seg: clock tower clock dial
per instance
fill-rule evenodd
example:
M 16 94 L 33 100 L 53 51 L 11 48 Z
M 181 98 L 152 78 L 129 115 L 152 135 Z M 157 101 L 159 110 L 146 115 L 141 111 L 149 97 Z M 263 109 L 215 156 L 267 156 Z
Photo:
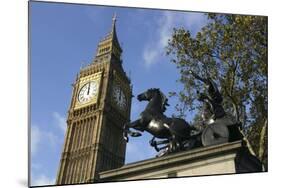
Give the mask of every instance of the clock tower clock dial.
M 81 103 L 85 103 L 89 101 L 95 96 L 97 95 L 98 89 L 98 82 L 96 81 L 91 81 L 87 83 L 80 89 L 80 91 L 78 95 L 78 101 Z
M 124 111 L 126 108 L 127 100 L 125 94 L 122 89 L 120 85 L 114 85 L 113 88 L 113 98 L 115 103 L 119 109 Z
M 81 77 L 79 81 L 77 95 L 75 105 L 75 109 L 84 107 L 88 105 L 97 103 L 99 94 L 100 82 L 102 78 L 102 72 L 98 72 L 93 74 L 85 76 L 86 77 Z

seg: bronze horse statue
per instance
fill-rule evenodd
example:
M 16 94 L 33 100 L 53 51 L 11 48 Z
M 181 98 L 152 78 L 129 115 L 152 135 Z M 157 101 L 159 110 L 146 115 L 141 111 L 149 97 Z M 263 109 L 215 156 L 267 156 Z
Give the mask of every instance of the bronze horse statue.
M 128 143 L 128 134 L 133 137 L 141 136 L 140 132 L 131 131 L 130 128 L 143 132 L 144 131 L 148 132 L 154 136 L 150 143 L 154 148 L 158 151 L 165 149 L 164 154 L 182 150 L 188 147 L 184 146 L 185 141 L 189 140 L 192 136 L 191 137 L 191 132 L 196 129 L 188 124 L 184 119 L 172 117 L 171 118 L 164 115 L 165 110 L 168 105 L 168 100 L 164 94 L 160 90 L 156 88 L 152 88 L 147 90 L 147 91 L 138 95 L 137 98 L 140 101 L 149 101 L 144 111 L 140 115 L 139 119 L 132 122 L 126 123 L 124 126 L 124 138 Z M 158 148 L 157 146 L 163 144 L 168 144 L 161 148 Z M 163 139 L 165 140 L 155 141 L 155 138 Z

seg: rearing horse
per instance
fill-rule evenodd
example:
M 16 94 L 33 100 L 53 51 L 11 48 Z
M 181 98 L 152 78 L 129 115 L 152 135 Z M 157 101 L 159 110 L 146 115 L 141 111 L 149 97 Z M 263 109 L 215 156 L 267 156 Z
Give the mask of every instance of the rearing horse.
M 192 130 L 195 130 L 195 128 L 189 125 L 184 119 L 178 118 L 170 118 L 165 116 L 164 113 L 166 109 L 168 99 L 166 97 L 159 89 L 153 88 L 154 89 L 149 89 L 145 92 L 138 95 L 137 98 L 140 101 L 149 101 L 149 102 L 144 111 L 140 114 L 140 118 L 132 122 L 124 124 L 124 138 L 128 143 L 128 134 L 134 137 L 141 136 L 141 132 L 135 132 L 130 130 L 130 128 L 143 132 L 144 131 L 148 132 L 154 136 L 150 143 L 158 151 L 157 145 L 160 144 L 168 143 L 168 153 L 181 150 L 183 147 L 182 142 L 190 138 Z M 154 137 L 162 139 L 166 139 L 167 140 L 155 142 Z

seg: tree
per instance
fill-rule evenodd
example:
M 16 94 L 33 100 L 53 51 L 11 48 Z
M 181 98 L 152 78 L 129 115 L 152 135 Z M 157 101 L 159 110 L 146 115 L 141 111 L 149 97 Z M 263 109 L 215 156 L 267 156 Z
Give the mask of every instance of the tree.
M 197 90 L 202 90 L 202 84 L 196 80 L 189 73 L 189 69 L 204 77 L 210 76 L 221 87 L 221 91 L 224 98 L 224 107 L 226 111 L 234 116 L 238 121 L 242 122 L 242 129 L 252 146 L 254 151 L 267 168 L 267 106 L 268 106 L 267 83 L 268 77 L 267 72 L 268 66 L 267 57 L 267 17 L 257 16 L 231 15 L 221 14 L 207 14 L 208 22 L 195 37 L 191 35 L 190 31 L 183 28 L 174 28 L 172 36 L 168 42 L 167 53 L 171 58 L 171 62 L 175 64 L 180 71 L 180 81 L 184 87 L 179 93 L 171 92 L 171 96 L 178 96 L 179 102 L 176 107 L 179 116 L 185 116 L 188 110 L 197 110 L 202 106 L 197 100 Z

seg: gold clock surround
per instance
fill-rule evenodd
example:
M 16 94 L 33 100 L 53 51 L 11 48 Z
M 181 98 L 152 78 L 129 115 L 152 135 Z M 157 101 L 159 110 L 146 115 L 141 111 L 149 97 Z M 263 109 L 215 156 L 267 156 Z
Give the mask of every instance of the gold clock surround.
M 75 109 L 81 108 L 87 106 L 91 104 L 97 103 L 100 91 L 100 86 L 102 74 L 102 72 L 100 72 L 84 77 L 81 78 L 79 84 L 79 89 L 77 90 L 80 91 L 84 85 L 90 82 L 96 82 L 98 86 L 98 90 L 96 95 L 95 95 L 88 101 L 84 103 L 81 103 L 78 98 L 79 94 L 79 92 L 78 91 L 77 95 L 75 103 Z

